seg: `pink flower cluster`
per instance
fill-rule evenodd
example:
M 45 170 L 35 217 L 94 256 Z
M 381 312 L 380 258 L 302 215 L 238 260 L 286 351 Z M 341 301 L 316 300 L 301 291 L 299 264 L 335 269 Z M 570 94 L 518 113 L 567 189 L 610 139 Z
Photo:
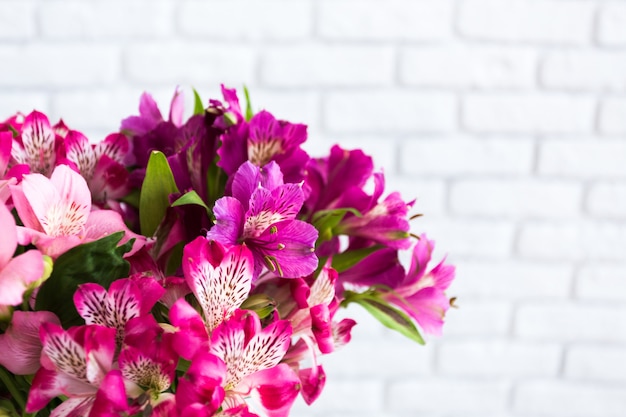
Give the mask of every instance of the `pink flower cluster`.
M 197 95 L 194 115 L 184 121 L 181 92 L 176 91 L 166 120 L 149 94 L 142 95 L 138 115 L 123 119 L 120 130 L 96 144 L 60 121 L 53 126 L 43 113 L 17 114 L 0 125 L 0 330 L 0 414 L 19 415 L 47 410 L 51 416 L 287 416 L 298 394 L 310 405 L 321 395 L 326 377 L 319 358 L 349 342 L 354 319 L 336 319 L 338 309 L 352 303 L 359 304 L 386 325 L 423 344 L 421 333 L 439 334 L 451 300 L 444 294 L 454 277 L 454 267 L 442 262 L 429 268 L 434 243 L 425 236 L 411 235 L 409 222 L 412 205 L 395 192 L 385 195 L 384 174 L 374 171 L 373 159 L 359 150 L 346 150 L 334 145 L 327 157 L 311 158 L 301 147 L 307 137 L 307 126 L 278 120 L 266 110 L 253 114 L 249 104 L 243 109 L 235 91 L 222 87 L 223 100 L 203 104 Z M 412 250 L 412 262 L 407 271 L 399 262 L 398 252 Z

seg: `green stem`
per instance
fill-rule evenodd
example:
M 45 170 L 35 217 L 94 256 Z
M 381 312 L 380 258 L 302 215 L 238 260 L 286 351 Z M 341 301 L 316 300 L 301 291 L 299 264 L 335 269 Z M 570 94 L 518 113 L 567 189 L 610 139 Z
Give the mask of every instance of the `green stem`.
M 11 377 L 3 367 L 0 367 L 0 378 L 9 391 L 13 398 L 18 404 L 21 410 L 25 410 L 25 402 L 21 394 L 14 384 Z

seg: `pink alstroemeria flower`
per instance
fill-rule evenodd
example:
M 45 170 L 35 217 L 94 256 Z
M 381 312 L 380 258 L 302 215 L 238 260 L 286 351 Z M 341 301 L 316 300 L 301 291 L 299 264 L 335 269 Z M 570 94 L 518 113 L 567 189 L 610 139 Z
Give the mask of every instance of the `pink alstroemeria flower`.
M 90 189 L 93 201 L 105 205 L 108 200 L 119 199 L 127 195 L 130 189 L 128 181 L 129 175 L 124 163 L 129 159 L 130 144 L 127 138 L 121 134 L 110 134 L 100 143 L 92 145 L 82 133 L 70 130 L 67 134 L 64 141 L 67 160 L 76 167 L 76 168 L 85 179 Z
M 301 388 L 299 378 L 287 364 L 279 364 L 289 347 L 292 331 L 289 322 L 285 320 L 277 320 L 263 329 L 257 314 L 251 311 L 237 310 L 230 319 L 217 327 L 209 338 L 205 325 L 200 316 L 185 300 L 180 300 L 170 308 L 170 321 L 178 328 L 174 341 L 177 352 L 185 359 L 192 360 L 196 355 L 207 351 L 223 360 L 227 369 L 223 384 L 229 409 L 245 403 L 245 398 L 251 395 L 258 397 L 261 405 L 269 417 L 286 417 L 291 406 Z
M 57 137 L 46 115 L 36 111 L 34 111 L 25 117 L 21 130 L 20 135 L 14 139 L 11 153 L 12 159 L 10 166 L 17 165 L 26 165 L 31 173 L 39 173 L 49 178 L 56 164 L 57 154 Z
M 216 241 L 210 241 L 203 237 L 199 237 L 184 247 L 182 266 L 187 283 L 192 290 L 202 308 L 207 329 L 210 333 L 233 314 L 247 298 L 251 289 L 254 260 L 252 254 L 246 246 L 234 246 L 228 249 Z
M 146 238 L 129 231 L 119 213 L 109 210 L 101 210 L 91 211 L 91 195 L 85 179 L 66 165 L 58 165 L 49 179 L 39 173 L 25 175 L 19 185 L 11 186 L 13 201 L 24 227 L 18 227 L 18 242 L 23 245 L 33 244 L 45 254 L 54 258 L 80 244 L 90 242 L 119 231 L 126 232 L 120 243 L 120 245 L 135 237 L 133 248 L 124 256 L 130 256 L 141 248 L 146 242 Z
M 423 233 L 413 250 L 413 255 L 410 268 L 403 281 L 390 292 L 384 294 L 383 297 L 403 309 L 413 318 L 426 333 L 437 335 L 441 334 L 444 316 L 450 305 L 450 300 L 444 293 L 455 277 L 455 266 L 444 264 L 445 259 L 427 273 L 427 269 L 435 243 L 427 239 Z
M 233 197 L 223 197 L 216 202 L 214 209 L 217 224 L 208 232 L 207 237 L 230 245 L 244 243 L 252 252 L 255 259 L 255 278 L 260 274 L 263 266 L 282 277 L 299 277 L 309 275 L 317 268 L 318 260 L 314 252 L 314 245 L 318 235 L 317 230 L 310 224 L 296 219 L 304 200 L 301 186 L 297 184 L 284 184 L 282 175 L 277 164 L 272 161 L 262 169 L 249 162 L 244 163 L 235 174 L 232 186 Z
M 40 359 L 42 347 L 42 343 L 39 336 L 39 330 L 42 323 L 53 323 L 59 325 L 61 324 L 58 318 L 53 313 L 46 311 L 29 312 L 19 311 L 15 311 L 9 326 L 4 334 L 0 334 L 0 364 L 14 374 L 19 375 L 30 375 L 35 373 L 40 367 Z
M 2 238 L 0 238 L 0 306 L 11 306 L 21 304 L 25 292 L 28 288 L 44 277 L 45 266 L 44 262 L 44 258 L 40 251 L 36 250 L 29 250 L 13 258 L 18 242 L 18 230 L 16 226 L 15 220 L 8 209 L 3 202 L 0 202 L 0 229 L 2 232 Z
M 171 342 L 173 334 L 165 332 L 151 314 L 129 320 L 126 326 L 123 347 L 118 358 L 119 368 L 126 382 L 127 389 L 133 398 L 137 398 L 142 395 L 147 396 L 148 401 L 140 406 L 144 411 L 152 410 L 152 416 L 168 416 L 170 411 L 176 407 L 174 394 L 163 392 L 169 389 L 175 377 L 175 373 L 179 358 L 178 354 L 174 351 Z
M 33 380 L 25 410 L 30 414 L 39 411 L 52 399 L 61 395 L 69 397 L 60 406 L 56 407 L 50 417 L 57 417 L 71 415 L 96 417 L 112 415 L 107 413 L 127 411 L 126 397 L 122 374 L 117 370 L 112 370 L 115 347 L 115 329 L 93 325 L 74 327 L 66 331 L 58 325 L 50 323 L 42 323 L 40 330 L 40 335 L 43 345 L 41 360 L 42 367 L 38 370 Z
M 118 348 L 121 347 L 126 325 L 131 319 L 148 315 L 153 306 L 163 295 L 165 291 L 157 281 L 149 277 L 138 277 L 116 280 L 110 286 L 108 291 L 100 285 L 93 283 L 87 283 L 80 285 L 74 294 L 74 302 L 79 315 L 84 319 L 86 324 L 96 324 L 116 329 L 116 339 Z

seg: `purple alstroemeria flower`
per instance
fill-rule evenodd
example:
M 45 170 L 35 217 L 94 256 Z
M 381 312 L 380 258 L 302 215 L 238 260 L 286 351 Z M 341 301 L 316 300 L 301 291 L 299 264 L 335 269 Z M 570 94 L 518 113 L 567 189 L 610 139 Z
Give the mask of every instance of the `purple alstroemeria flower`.
M 394 286 L 392 292 L 387 292 L 383 296 L 386 300 L 395 304 L 412 317 L 426 333 L 437 335 L 441 334 L 444 316 L 450 305 L 450 301 L 445 292 L 455 277 L 455 267 L 444 263 L 445 259 L 429 271 L 427 269 L 434 247 L 434 242 L 427 239 L 426 235 L 422 235 L 413 250 L 413 256 L 409 270 L 401 282 Z
M 385 185 L 383 173 L 373 173 L 372 159 L 360 150 L 346 151 L 337 146 L 333 146 L 329 157 L 311 161 L 308 166 L 308 174 L 305 184 L 308 194 L 305 204 L 305 212 L 309 220 L 317 211 L 349 208 L 358 211 L 361 216 L 349 212 L 334 229 L 335 235 L 344 234 L 359 239 L 358 247 L 366 247 L 375 242 L 397 249 L 406 249 L 410 248 L 408 211 L 414 202 L 405 202 L 397 192 L 391 193 L 384 200 L 379 201 L 384 191 Z M 373 181 L 375 191 L 370 195 L 364 189 L 368 181 Z M 357 242 L 352 242 L 352 249 L 356 249 Z
M 264 265 L 271 271 L 282 277 L 296 277 L 307 276 L 317 268 L 318 260 L 314 252 L 314 245 L 319 233 L 311 224 L 295 219 L 305 199 L 299 184 L 284 184 L 281 172 L 277 164 L 272 161 L 262 169 L 249 162 L 244 163 L 234 176 L 232 188 L 233 196 L 220 198 L 216 203 L 214 209 L 217 224 L 207 233 L 207 238 L 231 245 L 244 243 L 252 252 L 255 262 L 255 278 L 259 275 Z
M 307 140 L 307 127 L 303 124 L 295 124 L 276 119 L 272 114 L 264 110 L 259 112 L 246 122 L 241 113 L 241 109 L 235 90 L 222 87 L 224 98 L 228 105 L 228 114 L 232 115 L 236 122 L 233 126 L 230 126 L 222 137 L 222 145 L 218 152 L 220 156 L 219 166 L 229 175 L 233 175 L 244 162 L 249 161 L 260 168 L 272 161 L 274 161 L 279 165 L 287 183 L 296 183 L 304 180 L 304 169 L 310 157 L 300 146 Z

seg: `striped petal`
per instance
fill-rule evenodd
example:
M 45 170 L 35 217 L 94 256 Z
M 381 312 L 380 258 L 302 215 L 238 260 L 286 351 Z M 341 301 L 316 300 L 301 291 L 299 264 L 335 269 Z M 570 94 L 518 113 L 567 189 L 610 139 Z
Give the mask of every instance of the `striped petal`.
M 224 323 L 214 331 L 211 341 L 211 352 L 223 359 L 227 366 L 227 382 L 226 389 L 233 389 L 247 376 L 262 370 L 271 368 L 277 365 L 285 354 L 289 346 L 292 332 L 289 322 L 284 320 L 277 321 L 252 335 L 250 329 L 258 330 L 261 328 L 258 316 L 251 312 L 236 315 L 230 320 Z
M 55 144 L 56 136 L 51 126 L 47 117 L 42 113 L 34 111 L 26 117 L 24 123 L 21 137 L 27 164 L 33 173 L 40 173 L 49 177 L 56 163 Z
M 183 270 L 189 286 L 193 291 L 203 310 L 207 329 L 211 332 L 238 309 L 248 296 L 250 291 L 253 272 L 253 255 L 246 246 L 235 246 L 225 251 L 220 243 L 203 238 L 199 237 L 185 247 L 183 259 Z M 218 259 L 210 254 L 218 253 Z
M 66 150 L 67 159 L 76 164 L 81 174 L 86 180 L 90 180 L 93 176 L 96 163 L 96 157 L 93 149 L 88 139 L 81 133 L 77 131 L 69 131 L 64 141 Z

